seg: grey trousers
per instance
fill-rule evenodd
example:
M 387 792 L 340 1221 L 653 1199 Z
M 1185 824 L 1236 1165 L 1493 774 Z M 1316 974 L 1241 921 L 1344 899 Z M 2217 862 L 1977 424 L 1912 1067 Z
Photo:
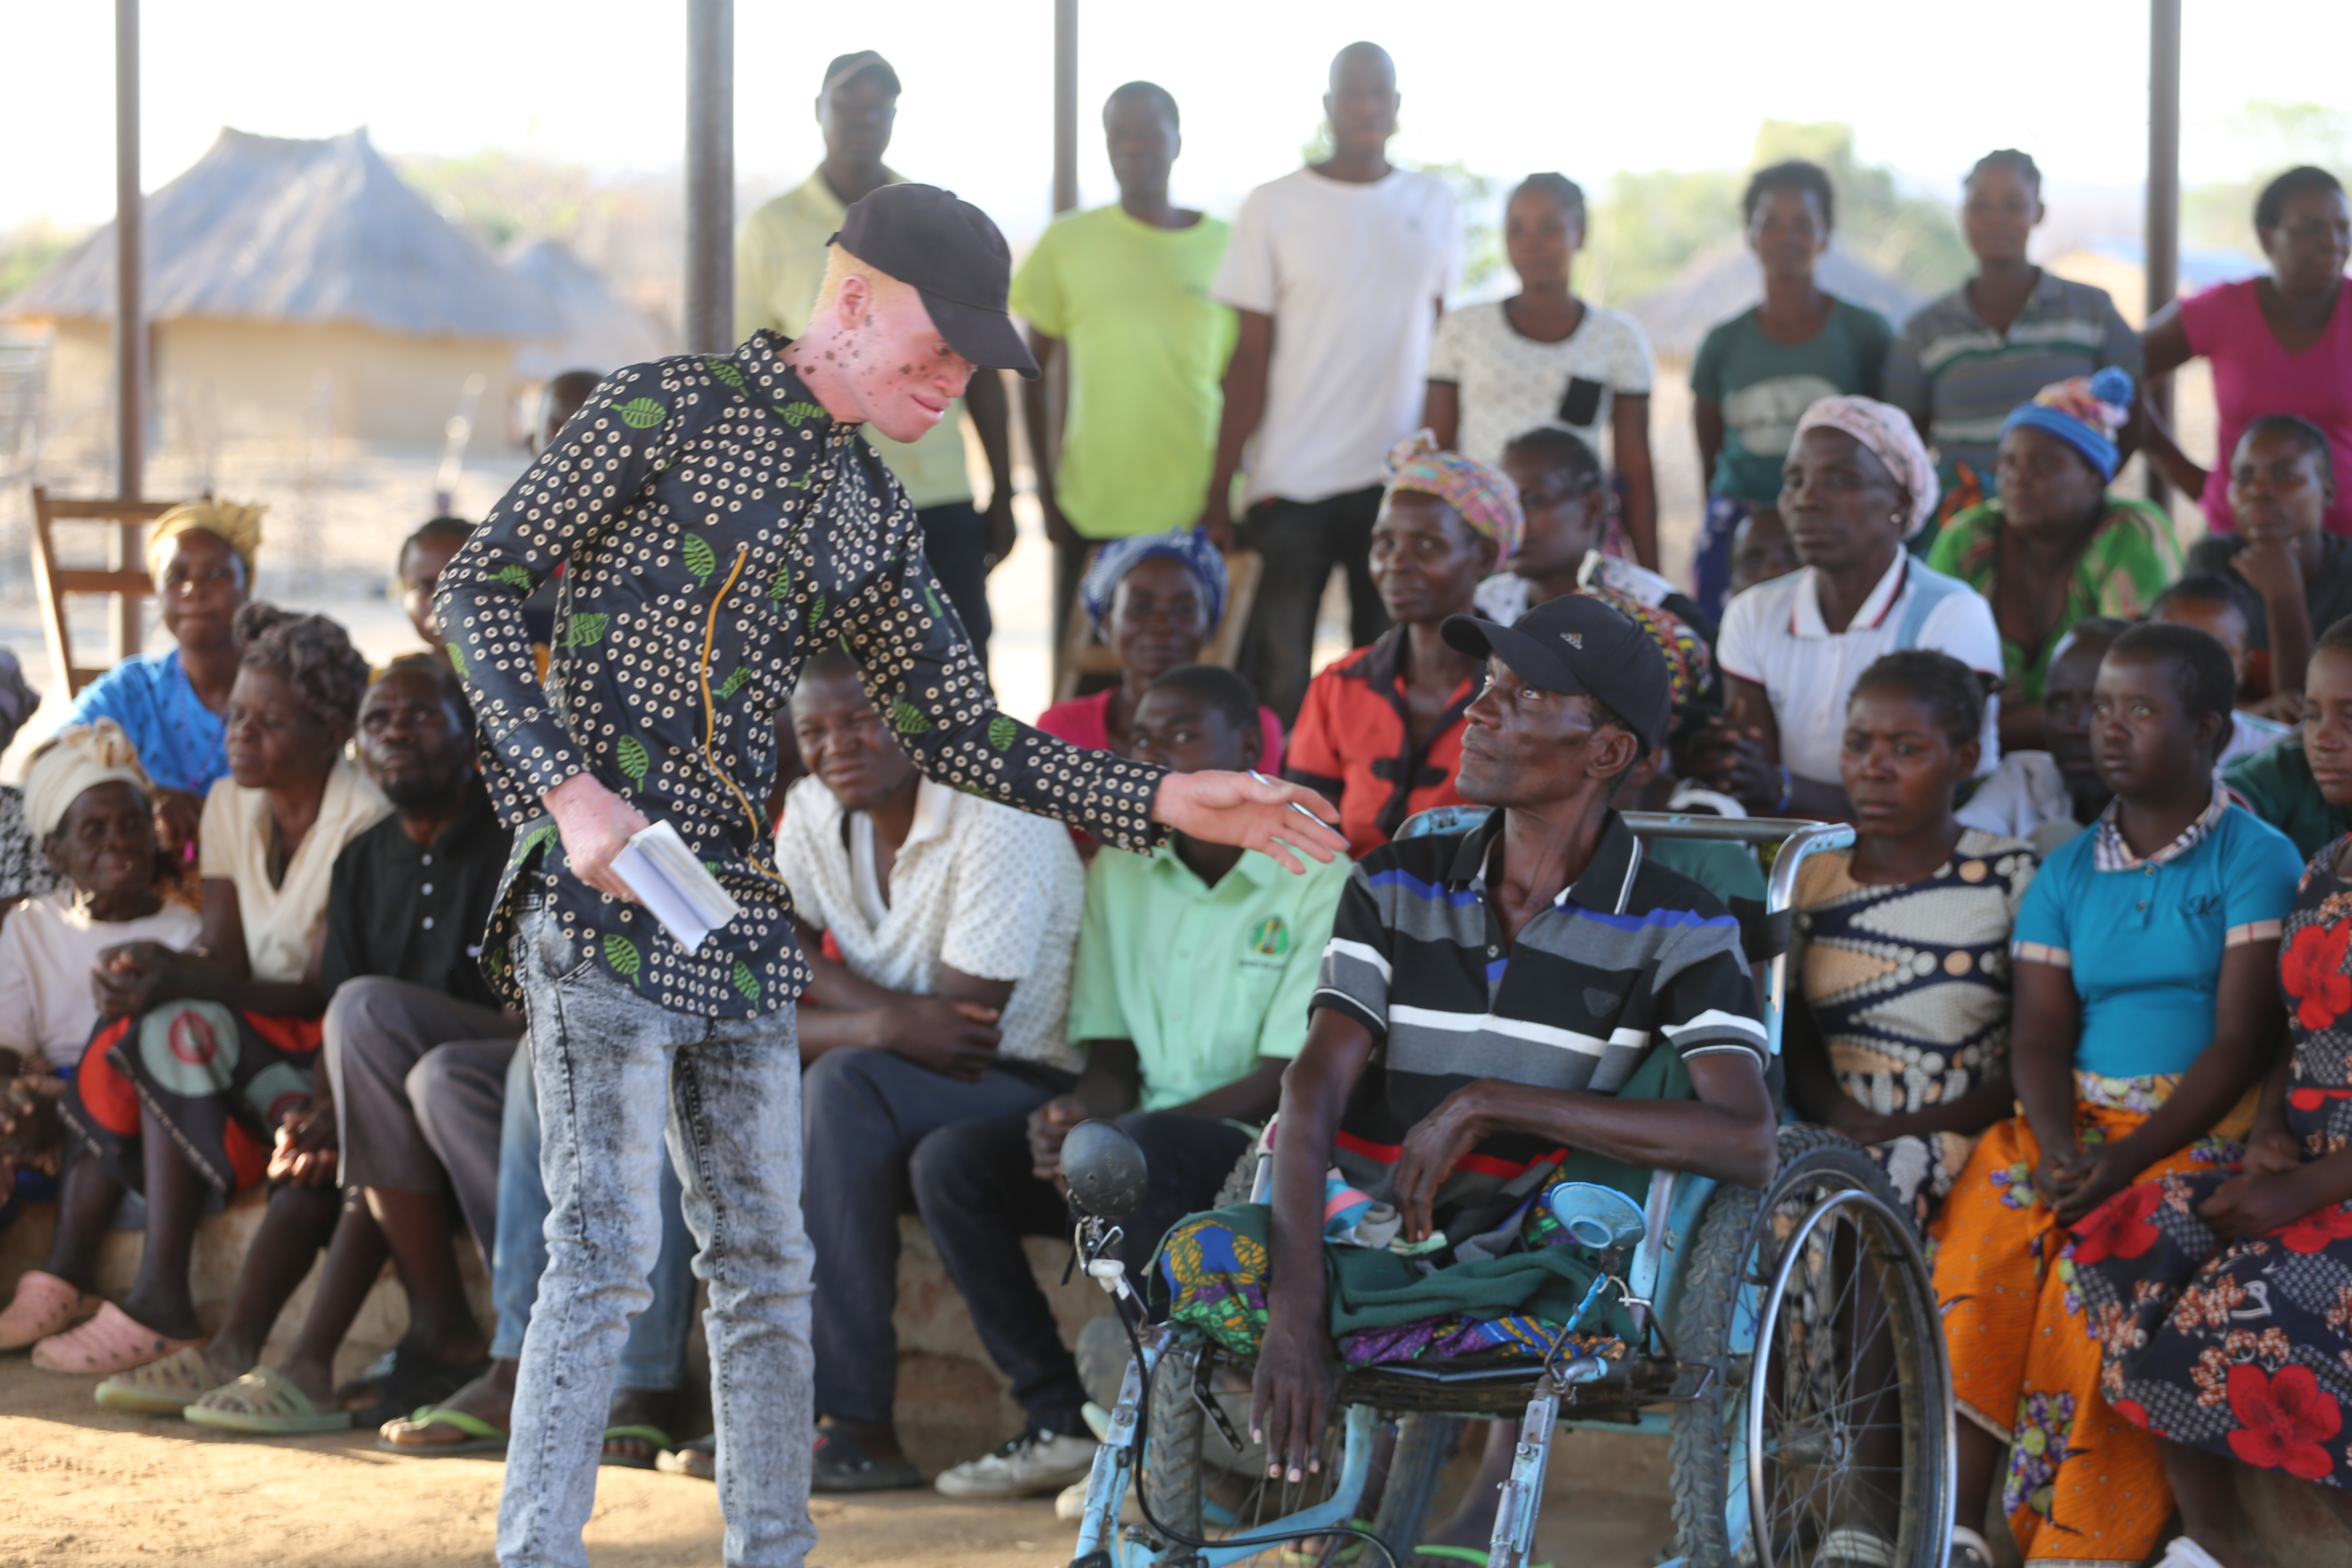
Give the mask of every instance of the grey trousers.
M 816 1537 L 808 1509 L 813 1417 L 809 1306 L 812 1253 L 801 1211 L 800 1076 L 792 1010 L 730 1021 L 667 1012 L 604 970 L 583 946 L 576 951 L 551 912 L 529 910 L 514 942 L 515 965 L 524 986 L 543 1141 L 541 1170 L 551 1208 L 545 1228 L 549 1255 L 520 1360 L 498 1530 L 498 1560 L 508 1568 L 586 1568 L 582 1531 L 593 1506 L 601 1442 L 629 1316 L 646 1308 L 661 1237 L 656 1162 L 663 1143 L 682 1181 L 685 1216 L 698 1246 L 694 1269 L 710 1289 L 705 1327 L 711 1355 L 718 1487 L 727 1568 L 802 1568 Z
M 322 1052 L 333 1089 L 340 1129 L 341 1179 L 345 1185 L 429 1193 L 455 1189 L 465 1216 L 487 1258 L 494 1246 L 497 1167 L 495 1121 L 488 1148 L 464 1136 L 435 1136 L 433 1082 L 444 1073 L 476 1062 L 502 1077 L 522 1033 L 522 1021 L 408 982 L 378 975 L 351 979 L 336 991 L 324 1017 Z

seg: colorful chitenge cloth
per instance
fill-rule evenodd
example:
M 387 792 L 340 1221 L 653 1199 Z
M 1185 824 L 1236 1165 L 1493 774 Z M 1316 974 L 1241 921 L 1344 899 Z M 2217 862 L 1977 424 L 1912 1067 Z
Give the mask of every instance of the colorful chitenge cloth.
M 2030 1563 L 2138 1564 L 2153 1553 L 2173 1509 L 2156 1440 L 2117 1414 L 2102 1396 L 2101 1352 L 2083 1290 L 2084 1251 L 2042 1201 L 2032 1179 L 2042 1152 L 2029 1124 L 2021 1116 L 1995 1125 L 1980 1138 L 1935 1224 L 1934 1279 L 1951 1360 L 1958 1413 L 2011 1445 L 2001 1504 L 2022 1555 Z M 2075 1136 L 2084 1149 L 2120 1140 L 2139 1128 L 2181 1083 L 2179 1074 L 2118 1079 L 2075 1072 Z M 2251 1096 L 2220 1125 L 2148 1168 L 2150 1178 L 2235 1171 L 2255 1102 Z
M 207 1000 L 166 1003 L 139 1018 L 101 1021 L 58 1108 L 84 1145 L 125 1187 L 143 1191 L 143 1164 L 140 1152 L 142 1105 L 152 1111 L 200 1175 L 223 1194 L 254 1184 L 265 1175 L 278 1122 L 309 1100 L 323 1020 L 244 1013 Z
M 1599 1268 L 1599 1260 L 1570 1238 L 1538 1193 L 1520 1224 L 1521 1250 L 1437 1268 L 1385 1249 L 1327 1243 L 1325 1256 L 1331 1327 L 1342 1363 L 1349 1368 L 1486 1352 L 1546 1357 L 1577 1312 Z M 1245 1204 L 1192 1216 L 1174 1227 L 1161 1247 L 1155 1281 L 1169 1320 L 1188 1325 L 1234 1355 L 1255 1356 L 1266 1329 L 1271 1210 L 1265 1204 Z M 1570 1343 L 1583 1354 L 1619 1355 L 1634 1329 L 1612 1289 Z M 1556 1173 L 1542 1191 L 1563 1180 L 1588 1179 L 1570 1169 Z
M 2199 1210 L 2231 1177 L 2225 1169 L 2169 1173 L 2118 1194 L 2074 1227 L 2077 1284 L 2104 1351 L 2103 1393 L 2120 1417 L 2170 1441 L 2340 1489 L 2352 1488 L 2347 1412 L 2352 1405 L 2352 1203 L 2324 1204 L 2263 1235 L 2226 1238 L 2207 1225 Z M 2305 1164 L 2352 1146 L 2352 883 L 2334 873 L 2341 839 L 2311 861 L 2282 944 L 2279 965 L 2293 1050 L 2284 1110 L 2286 1131 Z

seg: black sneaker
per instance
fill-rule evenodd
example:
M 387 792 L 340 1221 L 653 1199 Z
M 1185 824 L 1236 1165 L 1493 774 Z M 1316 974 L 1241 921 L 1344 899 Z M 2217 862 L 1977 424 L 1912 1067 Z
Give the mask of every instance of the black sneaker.
M 814 1435 L 811 1488 L 814 1493 L 852 1493 L 918 1488 L 922 1484 L 919 1472 L 910 1461 L 877 1462 L 855 1440 L 838 1427 L 820 1427 Z

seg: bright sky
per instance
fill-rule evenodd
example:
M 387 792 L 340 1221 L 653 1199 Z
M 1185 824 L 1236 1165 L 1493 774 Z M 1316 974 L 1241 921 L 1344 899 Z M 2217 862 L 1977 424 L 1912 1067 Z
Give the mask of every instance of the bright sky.
M 1181 102 L 1188 142 L 1176 178 L 1178 199 L 1228 212 L 1253 184 L 1285 172 L 1316 126 L 1328 58 L 1356 36 L 1384 43 L 1398 59 L 1404 110 L 1396 153 L 1507 176 L 1555 167 L 1597 188 L 1616 169 L 1743 165 L 1760 117 L 1852 121 L 1862 156 L 1944 190 L 1991 146 L 2024 146 L 2057 181 L 2133 185 L 2146 169 L 2147 5 L 2136 0 L 1982 0 L 1964 9 L 1829 0 L 1779 9 L 1740 3 L 1562 7 L 1556 0 L 1476 0 L 1451 5 L 1360 0 L 1345 7 L 1271 0 L 1192 0 L 1179 7 L 1088 0 L 1080 7 L 1081 195 L 1091 205 L 1113 195 L 1093 113 L 1111 87 L 1138 76 L 1159 80 Z M 683 157 L 685 6 L 680 0 L 404 0 L 398 5 L 320 5 L 318 0 L 149 0 L 144 8 L 144 171 L 151 191 L 199 157 L 224 123 L 270 135 L 320 136 L 365 123 L 383 152 L 457 154 L 502 146 L 613 171 L 661 169 Z M 1051 204 L 1051 5 L 1045 0 L 979 7 L 965 0 L 815 6 L 744 0 L 738 5 L 738 171 L 775 184 L 812 167 L 820 151 L 810 108 L 825 59 L 848 48 L 880 47 L 904 79 L 892 164 L 981 203 L 1017 238 L 1042 226 Z M 0 25 L 10 58 L 9 116 L 22 133 L 0 188 L 0 230 L 31 218 L 100 222 L 112 212 L 112 8 L 22 0 Z M 2187 7 L 2183 163 L 2188 180 L 2240 178 L 2280 155 L 2232 134 L 2228 118 L 2252 98 L 2352 107 L 2340 51 L 2318 41 L 2343 24 L 2342 0 L 2272 0 L 2257 26 L 2229 6 Z

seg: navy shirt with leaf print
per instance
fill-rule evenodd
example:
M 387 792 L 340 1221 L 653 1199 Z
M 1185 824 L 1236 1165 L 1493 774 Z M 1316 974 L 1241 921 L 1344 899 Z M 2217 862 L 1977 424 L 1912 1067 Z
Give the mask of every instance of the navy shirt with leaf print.
M 998 713 L 982 668 L 925 560 L 914 508 L 856 426 L 834 421 L 780 356 L 787 340 L 762 331 L 726 358 L 681 357 L 625 368 L 608 378 L 487 518 L 440 577 L 436 604 L 453 658 L 473 696 L 486 742 L 485 777 L 517 844 L 484 939 L 485 971 L 505 996 L 520 1001 L 509 949 L 523 901 L 543 897 L 556 912 L 571 949 L 675 1011 L 706 1016 L 753 1016 L 791 1004 L 807 984 L 763 809 L 776 770 L 776 726 L 808 652 L 836 640 L 858 661 L 866 689 L 923 773 L 944 784 L 1077 826 L 1110 844 L 1148 850 L 1158 833 L 1149 816 L 1162 769 L 1070 745 Z M 593 889 L 570 873 L 542 795 L 583 771 L 677 831 L 744 909 L 688 953 L 643 909 Z M 559 563 L 564 567 L 550 667 L 539 679 L 521 605 Z

